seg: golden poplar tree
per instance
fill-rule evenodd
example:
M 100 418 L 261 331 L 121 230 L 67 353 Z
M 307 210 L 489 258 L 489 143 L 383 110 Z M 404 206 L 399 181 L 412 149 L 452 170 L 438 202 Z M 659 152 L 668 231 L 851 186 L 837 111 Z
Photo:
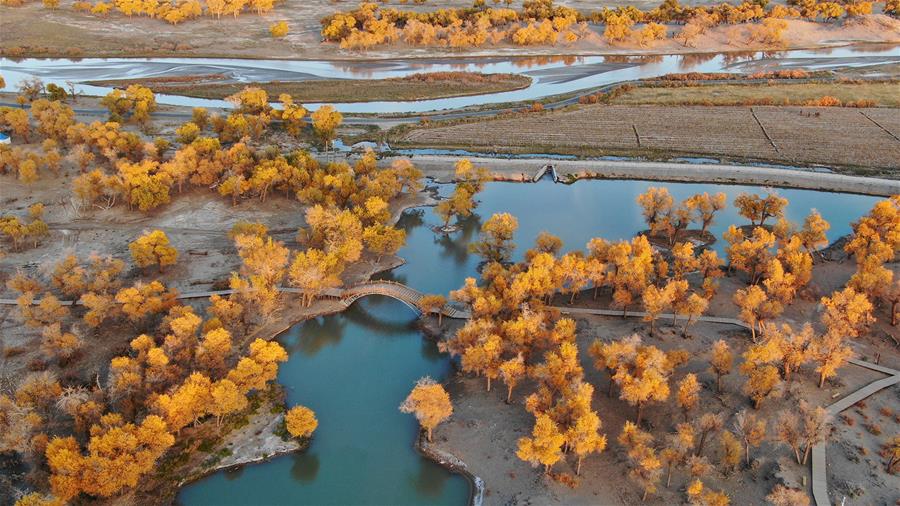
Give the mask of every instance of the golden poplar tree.
M 757 416 L 753 413 L 744 409 L 736 414 L 733 426 L 735 433 L 740 439 L 744 446 L 745 461 L 748 468 L 750 464 L 750 455 L 751 449 L 759 446 L 766 439 L 766 420 Z
M 293 437 L 302 438 L 310 437 L 318 426 L 318 422 L 313 411 L 307 407 L 301 406 L 295 406 L 288 411 L 285 415 L 285 422 L 287 430 Z
M 507 387 L 507 393 L 506 404 L 510 403 L 513 390 L 516 386 L 526 374 L 526 368 L 522 354 L 520 352 L 518 355 L 501 363 L 499 369 L 501 379 Z
M 701 387 L 695 374 L 689 373 L 679 382 L 677 390 L 677 403 L 684 413 L 686 420 L 690 412 L 698 406 L 699 402 L 699 395 Z
M 141 268 L 145 268 L 154 265 L 158 265 L 159 271 L 163 272 L 164 268 L 169 265 L 173 265 L 177 260 L 178 254 L 177 250 L 171 246 L 168 238 L 164 232 L 160 230 L 154 230 L 140 236 L 136 240 L 129 244 L 129 249 L 136 265 Z
M 401 412 L 414 414 L 422 427 L 426 432 L 428 441 L 432 442 L 432 431 L 439 424 L 451 416 L 453 412 L 453 407 L 449 395 L 443 387 L 427 376 L 418 380 L 414 388 L 400 406 Z
M 556 423 L 546 414 L 537 414 L 531 437 L 523 437 L 518 440 L 517 456 L 522 460 L 530 463 L 534 466 L 543 465 L 545 474 L 549 472 L 550 468 L 563 457 L 562 448 L 566 438 L 560 431 Z

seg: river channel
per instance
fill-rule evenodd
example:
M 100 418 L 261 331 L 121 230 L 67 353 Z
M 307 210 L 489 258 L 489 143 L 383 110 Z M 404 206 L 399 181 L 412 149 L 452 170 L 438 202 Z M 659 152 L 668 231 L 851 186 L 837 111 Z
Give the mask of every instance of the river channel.
M 416 315 L 402 303 L 379 297 L 368 297 L 342 313 L 297 324 L 278 338 L 291 355 L 280 371 L 278 381 L 287 388 L 289 405 L 304 404 L 315 410 L 321 424 L 306 454 L 288 455 L 232 472 L 220 472 L 185 487 L 177 498 L 183 505 L 274 504 L 466 504 L 470 493 L 468 482 L 420 456 L 413 448 L 417 430 L 413 417 L 399 413 L 397 408 L 417 378 L 425 374 L 444 380 L 450 372 L 449 360 L 438 353 L 434 343 L 426 339 L 415 329 Z M 589 238 L 626 239 L 645 227 L 634 198 L 650 186 L 665 184 L 677 200 L 698 192 L 726 192 L 730 203 L 741 191 L 762 191 L 757 187 L 632 181 L 595 180 L 566 185 L 544 181 L 537 183 L 489 183 L 479 197 L 481 204 L 473 216 L 462 223 L 462 229 L 448 239 L 433 233 L 431 227 L 440 223 L 432 208 L 409 209 L 398 224 L 408 231 L 407 245 L 398 253 L 408 262 L 379 276 L 400 281 L 426 293 L 446 293 L 459 287 L 467 276 L 476 276 L 478 258 L 466 252 L 469 241 L 477 239 L 480 223 L 496 212 L 508 212 L 517 216 L 520 226 L 516 235 L 518 260 L 540 231 L 552 231 L 563 239 L 566 249 L 583 248 Z M 878 198 L 847 194 L 781 189 L 777 192 L 790 200 L 786 217 L 798 223 L 814 207 L 833 225 L 828 236 L 832 241 L 850 231 L 849 224 L 869 210 Z M 745 223 L 731 207 L 719 214 L 711 230 L 719 238 L 730 223 Z M 445 196 L 452 190 L 452 185 L 440 185 L 438 191 Z
M 82 95 L 103 96 L 112 88 L 87 85 L 85 81 L 220 74 L 235 82 L 295 81 L 317 79 L 383 79 L 427 72 L 462 71 L 489 73 L 518 73 L 533 78 L 530 86 L 520 90 L 471 96 L 415 101 L 387 101 L 335 104 L 342 113 L 413 113 L 533 100 L 598 88 L 607 85 L 679 72 L 752 72 L 785 68 L 820 70 L 841 67 L 865 68 L 900 62 L 897 45 L 856 45 L 811 50 L 648 56 L 607 56 L 511 58 L 464 58 L 400 60 L 347 60 L 323 61 L 186 58 L 149 58 L 19 59 L 0 58 L 0 70 L 6 81 L 5 91 L 14 91 L 23 79 L 37 77 L 48 83 L 64 85 L 71 80 Z M 156 99 L 160 104 L 213 107 L 231 107 L 224 101 L 159 94 Z M 315 109 L 322 104 L 311 103 L 306 108 Z

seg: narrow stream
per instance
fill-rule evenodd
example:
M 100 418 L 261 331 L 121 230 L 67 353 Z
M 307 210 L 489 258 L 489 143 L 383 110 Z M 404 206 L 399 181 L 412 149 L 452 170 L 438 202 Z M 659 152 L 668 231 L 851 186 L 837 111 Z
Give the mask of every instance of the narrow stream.
M 278 338 L 290 353 L 290 360 L 280 368 L 279 380 L 288 390 L 288 404 L 304 404 L 315 410 L 321 424 L 307 453 L 282 457 L 234 472 L 221 472 L 183 488 L 177 499 L 184 505 L 269 504 L 466 504 L 469 492 L 467 482 L 420 456 L 412 449 L 417 430 L 413 416 L 401 414 L 397 408 L 417 378 L 426 374 L 442 380 L 450 373 L 449 361 L 413 327 L 416 316 L 403 303 L 372 296 L 357 303 L 344 313 L 297 324 Z M 467 252 L 468 242 L 477 239 L 480 223 L 496 212 L 510 212 L 519 218 L 516 257 L 520 259 L 537 234 L 545 229 L 561 236 L 567 249 L 583 248 L 589 238 L 626 239 L 645 227 L 634 198 L 651 186 L 666 185 L 677 200 L 699 192 L 726 192 L 730 203 L 741 191 L 760 192 L 760 187 L 606 180 L 559 184 L 489 183 L 479 197 L 481 203 L 476 214 L 463 222 L 462 230 L 448 238 L 435 235 L 429 227 L 440 224 L 431 207 L 406 211 L 399 225 L 408 230 L 408 243 L 399 253 L 408 263 L 380 276 L 402 282 L 427 293 L 446 293 L 461 286 L 465 277 L 476 276 L 477 258 Z M 878 198 L 846 194 L 782 189 L 777 192 L 790 200 L 786 216 L 798 223 L 815 207 L 833 225 L 828 235 L 831 240 L 850 232 L 849 223 L 867 212 Z M 719 214 L 711 230 L 719 237 L 729 224 L 746 222 L 731 207 Z M 439 185 L 439 192 L 446 196 L 452 189 L 451 185 Z M 722 240 L 715 247 L 721 251 Z
M 336 109 L 346 113 L 414 113 L 511 102 L 527 101 L 594 88 L 614 83 L 659 76 L 675 72 L 742 72 L 783 68 L 826 69 L 837 67 L 863 67 L 900 62 L 896 45 L 858 45 L 813 50 L 649 56 L 609 56 L 506 58 L 468 58 L 433 60 L 366 60 L 344 61 L 177 58 L 148 58 L 20 59 L 0 58 L 0 70 L 6 81 L 5 91 L 14 91 L 22 80 L 33 76 L 62 86 L 68 81 L 80 83 L 99 80 L 194 75 L 223 74 L 236 82 L 255 82 L 324 79 L 380 79 L 426 72 L 463 71 L 490 73 L 519 73 L 532 78 L 532 84 L 526 89 L 481 95 L 416 101 L 388 101 L 336 104 Z M 160 104 L 213 107 L 231 107 L 224 101 L 159 94 L 156 99 Z M 109 92 L 111 88 L 77 84 L 78 91 L 86 95 L 102 96 Z M 305 106 L 314 109 L 322 104 L 312 103 Z

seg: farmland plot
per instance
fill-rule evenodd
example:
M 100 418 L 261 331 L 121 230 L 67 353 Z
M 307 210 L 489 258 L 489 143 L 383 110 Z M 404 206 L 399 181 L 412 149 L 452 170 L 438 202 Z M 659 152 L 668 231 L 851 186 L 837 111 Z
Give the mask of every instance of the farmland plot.
M 400 139 L 401 143 L 431 146 L 471 147 L 486 150 L 521 150 L 577 152 L 596 155 L 606 152 L 645 153 L 684 153 L 721 156 L 802 164 L 818 164 L 880 168 L 896 168 L 900 155 L 900 112 L 896 109 L 874 108 L 866 109 L 786 106 L 767 107 L 719 106 L 614 106 L 592 105 L 569 111 L 534 114 L 462 124 L 414 129 Z

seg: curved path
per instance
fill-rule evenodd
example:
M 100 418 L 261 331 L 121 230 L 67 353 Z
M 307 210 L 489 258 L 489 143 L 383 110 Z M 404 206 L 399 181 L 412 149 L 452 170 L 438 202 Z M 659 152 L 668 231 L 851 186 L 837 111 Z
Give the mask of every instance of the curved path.
M 412 288 L 397 282 L 386 280 L 375 280 L 361 283 L 345 289 L 335 288 L 326 289 L 315 294 L 316 296 L 337 299 L 347 307 L 357 300 L 370 295 L 380 295 L 389 297 L 402 302 L 415 311 L 421 314 L 425 312 L 421 305 L 421 300 L 427 295 Z M 179 293 L 176 298 L 180 300 L 202 298 L 207 298 L 214 295 L 225 296 L 232 294 L 235 290 L 228 289 L 221 290 Z M 453 306 L 448 303 L 439 311 L 445 316 L 457 319 L 467 319 L 471 317 L 470 311 Z M 283 293 L 303 294 L 307 292 L 297 288 L 285 287 L 278 287 L 279 291 Z M 17 299 L 1 298 L 0 305 L 17 305 Z M 82 305 L 80 301 L 64 300 L 59 303 L 64 306 Z M 42 300 L 38 299 L 32 301 L 33 305 L 39 305 Z
M 888 377 L 875 381 L 846 396 L 826 407 L 827 412 L 833 416 L 881 390 L 900 384 L 900 371 L 861 360 L 849 358 L 848 363 L 882 373 L 887 374 Z M 813 497 L 817 506 L 831 506 L 830 500 L 828 495 L 826 451 L 827 442 L 821 442 L 813 447 L 811 467 Z M 553 307 L 564 314 L 573 314 L 627 317 L 644 317 L 648 313 L 637 311 L 624 311 L 601 309 L 558 307 Z M 733 325 L 749 329 L 746 323 L 738 319 L 723 317 L 708 317 L 702 316 L 696 319 L 703 322 Z M 658 314 L 659 319 L 674 318 L 675 314 Z
M 900 371 L 895 370 L 867 362 L 850 358 L 849 363 L 889 375 L 888 377 L 875 381 L 833 403 L 826 407 L 826 411 L 833 416 L 850 407 L 862 400 L 881 390 L 900 383 Z M 826 442 L 820 442 L 812 448 L 812 489 L 815 502 L 817 506 L 830 506 L 830 499 L 828 495 L 827 479 Z
M 418 313 L 424 313 L 420 303 L 425 294 L 401 283 L 385 280 L 372 280 L 345 289 L 335 288 L 322 291 L 317 295 L 337 299 L 346 307 L 361 298 L 371 295 L 380 295 L 390 297 L 402 302 Z M 887 377 L 873 382 L 833 403 L 826 408 L 830 415 L 835 415 L 879 391 L 900 383 L 900 371 L 879 365 L 856 359 L 849 359 L 848 363 L 889 375 Z M 827 483 L 826 443 L 822 442 L 813 447 L 811 467 L 813 496 L 817 506 L 830 506 Z M 621 317 L 645 317 L 648 313 L 640 311 L 628 311 L 558 306 L 551 306 L 562 314 L 573 315 L 591 315 Z M 732 325 L 747 329 L 751 328 L 744 322 L 735 318 L 711 316 L 700 316 L 695 319 L 699 322 Z M 471 318 L 471 313 L 467 310 L 447 304 L 440 310 L 443 315 L 451 318 L 462 319 Z M 215 295 L 230 295 L 234 290 L 219 290 L 178 294 L 178 299 L 206 298 Z M 301 294 L 306 292 L 297 288 L 279 287 L 280 292 Z M 678 316 L 670 313 L 658 314 L 658 319 L 670 319 L 677 320 Z M 0 299 L 0 305 L 17 305 L 16 299 Z M 66 306 L 81 305 L 78 301 L 59 301 Z M 40 300 L 35 300 L 33 304 L 38 304 Z

